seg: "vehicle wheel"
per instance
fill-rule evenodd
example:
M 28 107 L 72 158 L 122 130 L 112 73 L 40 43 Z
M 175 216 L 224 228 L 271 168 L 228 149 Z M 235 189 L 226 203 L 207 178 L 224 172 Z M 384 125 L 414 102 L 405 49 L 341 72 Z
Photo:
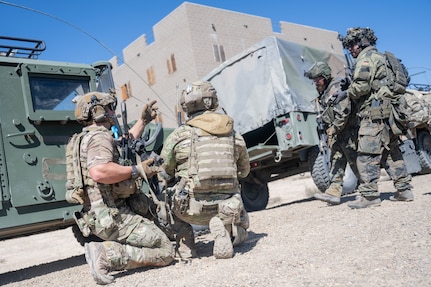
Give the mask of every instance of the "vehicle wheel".
M 80 244 L 82 246 L 84 246 L 86 242 L 87 243 L 94 241 L 97 242 L 101 242 L 102 240 L 98 237 L 94 235 L 90 235 L 89 237 L 84 237 L 79 228 L 75 223 L 73 226 L 72 224 L 72 231 L 74 235 L 74 236 Z
M 320 191 L 323 192 L 329 187 L 330 181 L 329 173 L 330 171 L 330 153 L 329 149 L 325 152 L 321 152 L 317 146 L 311 148 L 308 154 L 308 161 L 312 179 Z
M 349 164 L 346 167 L 345 174 L 343 178 L 343 189 L 342 193 L 343 195 L 353 193 L 355 190 L 358 184 L 358 180 L 356 176 L 353 172 Z
M 269 189 L 267 184 L 260 184 L 243 181 L 241 181 L 241 194 L 245 209 L 249 212 L 262 210 L 266 208 L 269 198 Z
M 428 132 L 422 131 L 418 133 L 417 140 L 417 155 L 418 153 L 420 163 L 423 169 L 423 171 L 429 172 L 431 169 L 431 136 Z

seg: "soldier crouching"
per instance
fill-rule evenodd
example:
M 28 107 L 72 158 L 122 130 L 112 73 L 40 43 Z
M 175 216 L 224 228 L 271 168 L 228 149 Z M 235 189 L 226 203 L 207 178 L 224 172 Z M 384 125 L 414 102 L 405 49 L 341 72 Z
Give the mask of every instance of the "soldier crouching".
M 250 170 L 248 154 L 244 140 L 241 135 L 235 133 L 232 118 L 227 115 L 215 112 L 218 106 L 218 101 L 215 88 L 208 82 L 197 81 L 190 85 L 183 91 L 181 99 L 182 108 L 186 112 L 188 120 L 172 132 L 166 140 L 160 156 L 165 160 L 162 166 L 171 180 L 171 186 L 168 191 L 175 224 L 174 229 L 177 234 L 178 250 L 181 256 L 186 258 L 197 256 L 192 228 L 191 224 L 208 226 L 214 239 L 213 255 L 217 258 L 233 258 L 233 247 L 245 241 L 249 224 L 248 215 L 245 209 L 241 198 L 238 177 L 243 178 L 247 176 Z

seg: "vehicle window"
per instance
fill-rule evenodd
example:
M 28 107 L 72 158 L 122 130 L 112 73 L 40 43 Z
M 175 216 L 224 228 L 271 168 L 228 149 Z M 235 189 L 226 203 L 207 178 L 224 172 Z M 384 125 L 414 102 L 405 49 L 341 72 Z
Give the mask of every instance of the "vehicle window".
M 34 111 L 39 110 L 75 110 L 75 104 L 71 101 L 77 96 L 90 92 L 88 78 L 67 78 L 57 77 L 53 78 L 30 76 L 30 88 L 33 104 Z

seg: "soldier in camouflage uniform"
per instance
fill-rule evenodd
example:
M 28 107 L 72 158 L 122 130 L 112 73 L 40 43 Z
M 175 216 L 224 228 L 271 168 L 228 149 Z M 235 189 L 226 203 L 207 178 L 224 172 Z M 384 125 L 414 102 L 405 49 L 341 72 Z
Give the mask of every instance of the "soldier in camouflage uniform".
M 356 117 L 356 113 L 353 109 L 354 107 L 346 94 L 343 79 L 339 77 L 333 78 L 330 66 L 324 62 L 317 62 L 306 72 L 306 76 L 313 81 L 319 94 L 316 104 L 318 105 L 318 111 L 321 111 L 321 115 L 328 138 L 328 142 L 331 152 L 331 159 L 330 184 L 327 190 L 323 193 L 317 193 L 313 196 L 319 200 L 335 205 L 340 203 L 343 186 L 343 179 L 346 167 L 348 163 L 355 175 L 359 177 L 356 166 L 356 161 L 357 127 L 359 123 Z
M 411 182 L 411 176 L 407 171 L 399 146 L 399 138 L 392 131 L 389 122 L 391 111 L 390 99 L 393 95 L 385 80 L 388 76 L 384 55 L 378 52 L 375 46 L 377 39 L 373 31 L 369 28 L 349 28 L 343 40 L 343 45 L 356 60 L 352 82 L 347 91 L 349 97 L 358 105 L 360 121 L 358 144 L 358 151 L 357 166 L 360 174 L 358 191 L 362 194 L 355 200 L 347 205 L 352 208 L 365 208 L 371 206 L 379 206 L 381 201 L 377 183 L 380 177 L 381 165 L 386 169 L 393 181 L 396 192 L 390 199 L 394 201 L 413 201 L 413 196 Z
M 218 101 L 215 89 L 209 82 L 197 81 L 187 87 L 183 92 L 181 99 L 183 110 L 187 113 L 188 120 L 172 132 L 165 141 L 161 154 L 164 161 L 163 168 L 170 177 L 169 188 L 171 199 L 171 207 L 176 221 L 188 225 L 192 224 L 209 226 L 210 231 L 214 238 L 213 255 L 217 258 L 231 258 L 233 254 L 233 247 L 245 241 L 249 224 L 247 212 L 244 208 L 240 193 L 238 178 L 246 177 L 250 170 L 248 153 L 243 137 L 233 131 L 233 119 L 227 115 L 214 112 L 218 106 Z M 179 244 L 187 244 L 190 249 L 194 249 L 194 237 L 192 242 L 183 242 Z
M 84 232 L 89 230 L 104 241 L 85 243 L 85 256 L 94 280 L 99 284 L 108 284 L 114 282 L 114 277 L 109 275 L 109 271 L 131 269 L 146 266 L 165 266 L 172 262 L 174 253 L 173 246 L 166 234 L 158 228 L 148 213 L 151 203 L 148 197 L 138 190 L 137 179 L 145 177 L 150 177 L 156 174 L 157 170 L 149 166 L 153 159 L 141 163 L 135 166 L 124 166 L 119 164 L 119 152 L 110 129 L 114 124 L 116 97 L 110 94 L 93 92 L 80 97 L 77 101 L 75 113 L 76 119 L 83 125 L 82 138 L 76 155 L 67 155 L 68 160 L 72 160 L 75 156 L 81 167 L 80 173 L 83 180 L 83 189 L 81 193 L 70 196 L 77 198 L 84 205 L 80 215 L 81 219 L 78 224 Z M 142 116 L 130 130 L 129 137 L 138 138 L 142 133 L 146 124 L 156 117 L 156 109 L 154 101 L 144 107 Z M 73 174 L 68 173 L 68 183 L 74 180 Z

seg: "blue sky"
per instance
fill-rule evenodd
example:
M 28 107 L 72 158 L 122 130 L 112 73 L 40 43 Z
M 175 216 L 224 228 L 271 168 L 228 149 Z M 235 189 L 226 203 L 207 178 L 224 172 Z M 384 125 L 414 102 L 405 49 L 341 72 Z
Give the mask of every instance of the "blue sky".
M 152 1 L 138 0 L 75 0 L 71 1 L 51 0 L 0 0 L 0 19 L 1 35 L 45 40 L 47 48 L 40 58 L 50 60 L 89 63 L 101 60 L 110 60 L 115 54 L 122 58 L 122 50 L 142 34 L 153 37 L 152 27 L 185 1 L 167 0 Z M 279 31 L 279 21 L 286 21 L 336 31 L 344 35 L 348 27 L 367 26 L 373 29 L 378 38 L 377 47 L 382 51 L 390 51 L 402 59 L 412 77 L 412 83 L 431 84 L 431 24 L 430 20 L 431 0 L 391 1 L 386 0 L 338 1 L 315 1 L 267 0 L 263 1 L 243 0 L 194 0 L 189 2 L 268 18 L 272 20 L 274 31 Z M 44 13 L 39 13 L 29 10 L 36 10 Z M 9 4 L 26 7 L 27 9 Z

